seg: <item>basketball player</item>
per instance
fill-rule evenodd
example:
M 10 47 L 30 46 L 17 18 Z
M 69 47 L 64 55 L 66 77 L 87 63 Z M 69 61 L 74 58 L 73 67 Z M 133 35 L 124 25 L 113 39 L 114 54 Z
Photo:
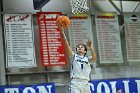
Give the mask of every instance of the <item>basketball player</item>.
M 62 33 L 62 38 L 65 45 L 65 50 L 66 50 L 68 55 L 71 60 L 71 67 L 70 76 L 71 80 L 69 86 L 69 93 L 91 93 L 90 90 L 90 86 L 88 82 L 90 79 L 89 77 L 91 69 L 90 64 L 92 64 L 96 59 L 96 55 L 92 47 L 91 46 L 91 42 L 89 39 L 87 42 L 87 46 L 83 44 L 78 44 L 76 48 L 76 53 L 74 53 L 70 47 L 64 32 L 64 29 L 60 26 L 62 25 L 58 25 L 59 28 Z M 87 51 L 87 47 L 88 47 L 91 53 L 91 56 L 86 56 Z

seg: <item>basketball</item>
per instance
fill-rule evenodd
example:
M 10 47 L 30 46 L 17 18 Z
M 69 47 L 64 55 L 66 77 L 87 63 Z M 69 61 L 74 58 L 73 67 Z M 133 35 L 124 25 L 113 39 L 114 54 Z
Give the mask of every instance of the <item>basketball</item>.
M 58 25 L 61 25 L 63 29 L 67 29 L 69 27 L 70 23 L 70 19 L 66 16 L 62 15 L 64 16 L 59 16 L 56 21 Z

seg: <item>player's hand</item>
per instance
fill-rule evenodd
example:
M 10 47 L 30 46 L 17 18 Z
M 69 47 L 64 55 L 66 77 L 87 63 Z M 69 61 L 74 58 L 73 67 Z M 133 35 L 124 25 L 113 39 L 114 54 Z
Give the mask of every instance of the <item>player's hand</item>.
M 64 31 L 64 30 L 61 24 L 57 24 L 60 31 Z
M 87 46 L 89 48 L 91 48 L 91 41 L 88 37 Z

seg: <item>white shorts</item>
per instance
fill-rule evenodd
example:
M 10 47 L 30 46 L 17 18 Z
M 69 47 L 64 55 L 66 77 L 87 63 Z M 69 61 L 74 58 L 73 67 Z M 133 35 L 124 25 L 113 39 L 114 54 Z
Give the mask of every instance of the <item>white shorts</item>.
M 88 81 L 86 80 L 77 79 L 73 79 L 70 81 L 69 88 L 69 93 L 91 93 L 90 90 L 90 86 Z

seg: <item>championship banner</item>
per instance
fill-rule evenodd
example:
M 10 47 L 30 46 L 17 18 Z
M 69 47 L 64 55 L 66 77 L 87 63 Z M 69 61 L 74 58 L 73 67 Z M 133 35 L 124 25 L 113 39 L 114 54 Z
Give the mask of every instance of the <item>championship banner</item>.
M 42 63 L 44 66 L 48 66 L 61 65 L 65 65 L 66 63 L 66 56 L 65 51 L 64 44 L 61 37 L 62 34 L 60 32 L 56 23 L 56 20 L 59 15 L 61 15 L 61 12 L 38 12 L 37 15 L 39 29 L 40 39 L 40 48 Z
M 45 84 L 40 84 L 32 86 L 24 86 L 22 85 L 18 86 L 0 86 L 0 93 L 56 93 L 55 90 L 55 84 L 53 83 L 49 83 Z
M 89 15 L 85 14 L 78 14 L 76 15 L 71 15 L 69 16 L 71 23 L 70 22 L 70 27 L 68 29 L 69 36 L 70 38 L 69 37 L 70 41 L 70 45 L 73 51 L 75 51 L 77 44 L 81 44 L 79 43 L 83 44 L 82 43 L 86 45 L 88 40 L 88 37 L 92 42 L 93 44 L 93 37 L 91 23 L 91 17 Z
M 127 60 L 129 62 L 133 62 L 131 63 L 138 62 L 139 64 L 140 60 L 140 13 L 133 13 L 135 14 L 131 13 L 124 13 L 125 18 L 124 16 L 125 27 L 124 25 L 125 29 L 125 36 L 126 44 Z
M 117 63 L 123 63 L 123 58 L 121 44 L 120 33 L 119 28 L 118 17 L 116 13 L 100 13 L 102 14 L 98 14 L 95 16 L 96 28 L 97 35 L 99 55 L 101 65 L 102 64 Z
M 90 82 L 91 89 L 91 93 L 140 93 L 140 78 L 121 78 L 119 79 L 112 79 L 108 80 L 110 79 L 104 80 L 94 80 Z
M 7 68 L 14 67 L 23 68 L 28 67 L 28 68 L 32 67 L 36 67 L 36 61 L 34 43 L 34 37 L 32 21 L 32 15 L 30 14 L 4 14 L 4 33 L 5 39 L 6 61 L 6 66 Z

